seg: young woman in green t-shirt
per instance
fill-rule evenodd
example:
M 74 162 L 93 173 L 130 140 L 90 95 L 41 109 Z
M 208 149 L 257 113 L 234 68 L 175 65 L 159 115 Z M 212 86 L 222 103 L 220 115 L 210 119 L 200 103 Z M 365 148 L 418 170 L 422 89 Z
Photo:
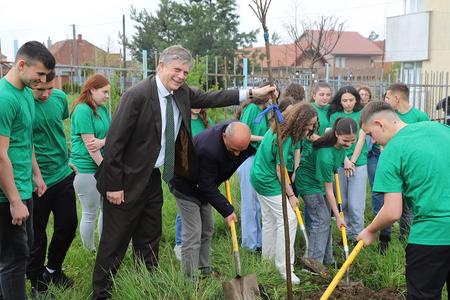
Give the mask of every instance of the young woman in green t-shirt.
M 256 195 L 255 191 L 250 183 L 250 172 L 255 156 L 253 155 L 246 159 L 237 170 L 240 184 L 241 198 L 241 227 L 242 241 L 241 246 L 249 250 L 260 252 L 262 247 L 261 232 L 261 209 L 259 201 Z M 268 98 L 262 99 L 251 98 L 243 102 L 236 115 L 236 119 L 248 125 L 251 131 L 251 145 L 257 150 L 264 135 L 270 126 L 268 120 L 265 115 L 258 124 L 254 122 L 256 118 L 266 107 L 269 103 Z
M 278 149 L 276 142 L 277 135 L 274 126 L 265 134 L 257 153 L 250 174 L 250 180 L 256 192 L 261 205 L 262 217 L 262 255 L 275 261 L 275 265 L 284 278 L 286 274 L 284 240 L 284 231 L 282 209 L 282 191 L 280 179 L 282 171 L 280 165 Z M 299 103 L 294 105 L 292 109 L 285 113 L 285 121 L 280 127 L 284 163 L 286 164 L 289 151 L 305 136 L 312 133 L 317 123 L 317 111 L 309 104 L 303 104 Z M 290 262 L 293 267 L 294 261 L 294 245 L 297 222 L 294 211 L 294 209 L 288 209 L 288 217 L 290 236 L 290 251 L 291 255 Z M 297 206 L 298 200 L 289 184 L 288 179 L 285 183 L 288 200 L 292 208 Z M 293 284 L 299 284 L 301 280 L 292 272 L 291 276 Z
M 80 201 L 82 209 L 82 216 L 80 224 L 80 233 L 83 245 L 87 250 L 95 250 L 95 245 L 94 240 L 95 222 L 99 209 L 102 205 L 100 195 L 96 187 L 96 180 L 94 176 L 98 166 L 103 160 L 102 152 L 106 137 L 110 124 L 110 116 L 108 110 L 103 104 L 109 99 L 110 85 L 109 81 L 101 74 L 95 74 L 87 79 L 82 88 L 80 95 L 73 103 L 71 114 L 71 142 L 72 146 L 71 157 L 71 162 L 78 170 L 74 180 L 74 187 Z M 102 216 L 101 211 L 98 220 L 98 233 L 100 238 L 102 229 Z
M 193 137 L 199 133 L 207 128 L 211 127 L 213 125 L 212 121 L 207 114 L 206 109 L 198 108 L 191 108 L 191 128 Z M 182 232 L 182 221 L 181 216 L 177 213 L 176 217 L 175 230 L 175 241 L 174 252 L 177 259 L 181 261 Z
M 309 249 L 308 256 L 315 259 L 321 263 L 330 264 L 334 263 L 332 248 L 332 233 L 330 221 L 330 209 L 336 219 L 336 223 L 338 228 L 346 224 L 339 215 L 333 190 L 334 176 L 336 169 L 342 165 L 346 155 L 345 150 L 349 148 L 356 140 L 356 134 L 358 131 L 356 122 L 352 118 L 339 117 L 334 124 L 332 129 L 327 132 L 313 143 L 313 149 L 305 155 L 298 170 L 295 185 L 303 199 L 310 219 L 309 233 Z M 324 200 L 324 192 L 326 196 Z
M 364 227 L 364 215 L 366 199 L 367 173 L 367 148 L 365 140 L 366 136 L 364 132 L 360 129 L 358 124 L 357 142 L 345 151 L 347 152 L 343 166 L 338 169 L 339 179 L 341 186 L 343 210 L 347 221 L 349 239 L 355 241 L 356 236 Z M 338 90 L 331 103 L 328 113 L 331 126 L 338 117 L 348 117 L 353 119 L 357 124 L 359 123 L 360 111 L 362 108 L 360 95 L 354 87 L 350 86 L 345 86 Z

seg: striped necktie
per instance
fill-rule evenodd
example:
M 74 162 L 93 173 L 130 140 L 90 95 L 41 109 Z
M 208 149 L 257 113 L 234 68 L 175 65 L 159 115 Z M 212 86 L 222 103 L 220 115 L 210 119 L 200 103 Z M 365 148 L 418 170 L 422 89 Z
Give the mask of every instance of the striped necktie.
M 165 149 L 164 168 L 162 177 L 165 182 L 169 182 L 169 181 L 173 176 L 174 171 L 175 151 L 175 138 L 174 121 L 173 100 L 173 96 L 169 94 L 166 98 L 167 99 L 166 114 L 166 118 L 165 141 Z

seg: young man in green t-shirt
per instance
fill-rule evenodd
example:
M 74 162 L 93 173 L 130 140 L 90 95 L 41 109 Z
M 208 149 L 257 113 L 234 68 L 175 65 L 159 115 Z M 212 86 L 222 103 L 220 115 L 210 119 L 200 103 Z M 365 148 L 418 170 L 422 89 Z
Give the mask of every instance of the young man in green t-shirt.
M 397 115 L 404 123 L 409 124 L 430 120 L 427 114 L 411 106 L 409 102 L 409 97 L 410 93 L 409 89 L 407 85 L 403 83 L 397 83 L 389 86 L 384 99 L 386 103 L 390 104 L 395 111 Z M 409 208 L 404 202 L 402 216 L 400 220 L 400 240 L 407 240 L 409 233 L 412 220 L 412 213 Z M 386 231 L 390 235 L 391 229 Z
M 402 195 L 413 213 L 413 220 L 406 250 L 406 276 L 408 295 L 408 299 L 441 299 L 442 289 L 446 281 L 449 290 L 450 282 L 450 179 L 447 172 L 450 168 L 450 155 L 447 151 L 450 147 L 450 127 L 439 123 L 429 122 L 420 122 L 412 124 L 407 124 L 400 119 L 390 105 L 382 102 L 371 102 L 363 109 L 360 120 L 363 130 L 385 148 L 380 156 L 374 183 L 374 190 L 384 194 L 384 204 L 372 223 L 358 235 L 358 240 L 363 240 L 366 246 L 370 245 L 374 240 L 378 231 L 390 225 L 401 217 L 403 204 Z
M 408 124 L 424 121 L 428 121 L 430 120 L 427 114 L 418 109 L 410 106 L 409 99 L 409 89 L 407 85 L 403 83 L 396 83 L 389 86 L 384 99 L 388 104 L 390 104 L 397 114 L 402 121 Z
M 37 194 L 41 195 L 45 192 L 46 188 L 33 154 L 32 123 L 34 116 L 34 108 L 33 97 L 30 90 L 24 87 L 35 87 L 38 82 L 45 81 L 46 76 L 55 66 L 55 59 L 44 45 L 35 41 L 25 43 L 18 51 L 14 65 L 4 78 L 0 79 L 0 235 L 0 299 L 10 300 L 26 299 L 25 279 L 26 265 L 30 245 L 33 240 L 33 229 L 31 223 L 33 180 L 35 184 Z
M 33 216 L 34 240 L 27 269 L 27 277 L 31 280 L 32 295 L 44 295 L 50 282 L 63 287 L 71 286 L 73 281 L 64 274 L 62 266 L 65 256 L 75 236 L 77 225 L 77 217 L 75 191 L 73 186 L 74 174 L 68 163 L 68 151 L 63 121 L 69 117 L 67 98 L 65 92 L 53 88 L 55 74 L 53 71 L 48 74 L 46 82 L 38 84 L 33 90 L 35 109 L 35 117 L 33 123 L 33 136 L 36 159 L 42 174 L 45 183 L 48 189 L 41 197 L 33 192 Z M 44 265 L 47 251 L 47 239 L 46 230 L 49 216 L 52 211 L 54 218 L 54 230 L 48 250 L 47 266 Z

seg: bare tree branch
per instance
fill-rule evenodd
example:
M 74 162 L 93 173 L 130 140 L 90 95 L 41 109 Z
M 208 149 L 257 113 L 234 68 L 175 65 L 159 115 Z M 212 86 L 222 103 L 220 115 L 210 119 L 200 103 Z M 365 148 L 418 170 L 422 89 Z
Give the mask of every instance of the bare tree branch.
M 300 24 L 296 23 L 289 23 L 284 25 L 285 28 L 298 49 L 300 49 L 304 58 L 310 60 L 310 68 L 313 69 L 315 64 L 323 59 L 327 56 L 332 53 L 343 33 L 345 25 L 345 21 L 341 21 L 338 17 L 330 16 L 322 16 L 313 21 L 309 20 L 300 21 Z M 299 25 L 301 25 L 302 31 L 300 34 Z

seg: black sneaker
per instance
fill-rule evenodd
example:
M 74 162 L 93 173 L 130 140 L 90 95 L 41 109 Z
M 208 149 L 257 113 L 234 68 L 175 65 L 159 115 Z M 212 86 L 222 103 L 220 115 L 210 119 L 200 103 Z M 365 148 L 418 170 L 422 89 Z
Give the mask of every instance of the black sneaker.
M 390 242 L 381 240 L 379 243 L 378 248 L 379 253 L 384 256 L 385 256 L 389 245 L 389 243 Z
M 56 298 L 45 288 L 45 290 L 40 289 L 36 286 L 32 286 L 31 289 L 30 295 L 32 300 L 52 300 Z
M 51 273 L 45 268 L 41 276 L 42 277 L 42 281 L 43 283 L 48 285 L 48 284 L 52 283 L 56 286 L 63 288 L 67 288 L 72 287 L 74 283 L 73 279 L 69 278 L 62 270 L 56 270 L 52 273 Z

